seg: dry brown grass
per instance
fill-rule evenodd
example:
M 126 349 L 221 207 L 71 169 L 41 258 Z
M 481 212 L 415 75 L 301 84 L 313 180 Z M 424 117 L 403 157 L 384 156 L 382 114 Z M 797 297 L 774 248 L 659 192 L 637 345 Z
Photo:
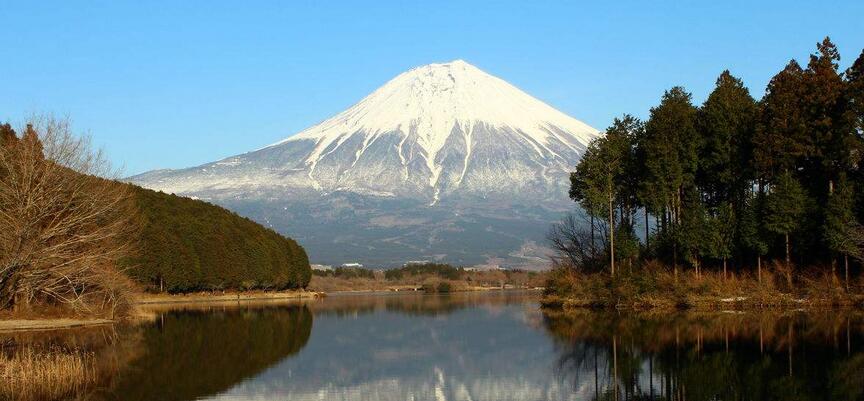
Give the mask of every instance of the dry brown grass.
M 443 283 L 449 286 L 449 291 L 456 292 L 489 289 L 498 289 L 505 285 L 509 288 L 535 288 L 544 286 L 547 279 L 547 272 L 501 271 L 481 271 L 477 272 L 462 272 L 458 279 L 446 279 L 433 274 L 427 274 L 407 275 L 398 279 L 385 279 L 382 274 L 376 274 L 374 278 L 365 278 L 361 277 L 349 278 L 313 275 L 308 287 L 311 291 L 332 292 L 371 291 L 386 291 L 403 290 L 416 288 L 426 290 L 430 292 L 438 292 Z
M 645 309 L 699 308 L 710 309 L 785 308 L 797 308 L 809 306 L 832 307 L 863 306 L 864 302 L 860 277 L 847 288 L 841 281 L 820 269 L 796 272 L 792 287 L 787 283 L 785 271 L 778 265 L 764 267 L 760 279 L 754 273 L 731 274 L 724 275 L 720 272 L 703 272 L 698 275 L 693 271 L 679 271 L 677 276 L 667 267 L 655 262 L 647 262 L 641 268 L 630 273 L 624 272 L 611 279 L 608 274 L 582 274 L 568 270 L 560 269 L 552 272 L 544 302 L 548 306 L 581 307 L 607 307 Z
M 95 356 L 92 352 L 76 350 L 68 350 L 55 347 L 44 349 L 29 347 L 25 347 L 6 352 L 0 349 L 0 399 L 19 400 L 51 400 L 72 397 L 83 392 L 90 386 L 97 382 L 98 376 L 95 360 Z

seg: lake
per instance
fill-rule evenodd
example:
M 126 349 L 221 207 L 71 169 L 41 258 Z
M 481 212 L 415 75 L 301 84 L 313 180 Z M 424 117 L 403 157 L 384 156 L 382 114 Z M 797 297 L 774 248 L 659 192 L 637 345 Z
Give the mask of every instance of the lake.
M 303 303 L 195 305 L 150 308 L 146 324 L 51 333 L 15 334 L 5 342 L 58 343 L 93 350 L 102 380 L 80 392 L 80 398 L 102 400 L 651 400 L 864 400 L 864 317 L 861 313 L 839 312 L 742 313 L 738 312 L 687 313 L 581 312 L 544 314 L 539 308 L 536 292 L 492 292 L 443 295 L 365 295 L 335 296 Z

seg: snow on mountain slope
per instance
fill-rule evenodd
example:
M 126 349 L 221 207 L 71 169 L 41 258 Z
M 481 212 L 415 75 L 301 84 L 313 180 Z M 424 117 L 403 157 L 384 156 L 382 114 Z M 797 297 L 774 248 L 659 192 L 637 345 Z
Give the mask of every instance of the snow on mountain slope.
M 421 199 L 435 205 L 443 197 L 465 195 L 516 194 L 537 199 L 565 196 L 566 174 L 576 163 L 590 140 L 597 136 L 597 130 L 562 113 L 505 82 L 461 60 L 427 65 L 402 73 L 350 108 L 325 121 L 284 140 L 259 150 L 190 169 L 153 171 L 129 179 L 146 187 L 178 193 L 212 196 L 247 196 L 252 192 L 311 190 L 323 193 L 346 191 L 367 195 Z
M 549 224 L 574 205 L 567 197 L 568 175 L 598 131 L 459 59 L 449 63 L 424 65 L 399 75 L 350 108 L 321 123 L 268 147 L 192 168 L 154 171 L 128 179 L 145 187 L 201 198 L 221 205 L 298 240 L 316 263 L 360 262 L 373 266 L 397 266 L 407 260 L 436 260 L 462 265 L 486 263 L 525 267 L 545 266 L 543 245 Z

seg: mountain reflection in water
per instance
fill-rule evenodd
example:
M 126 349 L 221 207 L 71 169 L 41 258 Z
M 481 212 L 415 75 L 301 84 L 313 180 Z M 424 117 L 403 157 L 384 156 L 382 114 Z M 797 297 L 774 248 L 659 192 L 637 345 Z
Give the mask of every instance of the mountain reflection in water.
M 112 400 L 518 400 L 824 400 L 864 400 L 864 361 L 862 327 L 864 319 L 860 313 L 689 313 L 655 314 L 608 312 L 541 313 L 535 293 L 495 292 L 478 294 L 333 296 L 327 299 L 297 303 L 172 306 L 154 310 L 151 322 L 116 329 L 109 346 L 97 348 L 114 356 L 110 376 L 81 398 Z M 12 341 L 35 341 L 20 335 Z

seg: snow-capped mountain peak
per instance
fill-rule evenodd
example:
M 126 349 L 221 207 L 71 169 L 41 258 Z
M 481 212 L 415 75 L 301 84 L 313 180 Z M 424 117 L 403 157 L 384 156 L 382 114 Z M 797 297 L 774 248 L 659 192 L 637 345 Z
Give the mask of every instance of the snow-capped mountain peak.
M 501 190 L 530 186 L 534 189 L 561 187 L 557 179 L 575 164 L 589 142 L 598 134 L 597 130 L 559 111 L 502 80 L 462 60 L 425 65 L 400 74 L 348 109 L 295 135 L 262 149 L 196 168 L 134 177 L 144 185 L 183 193 L 211 190 L 285 188 L 308 188 L 325 192 L 340 190 L 389 196 L 408 195 L 427 199 L 434 204 L 444 195 L 461 191 L 483 195 Z
M 314 139 L 318 143 L 306 161 L 312 175 L 318 161 L 327 151 L 347 140 L 346 133 L 363 132 L 367 135 L 359 154 L 358 159 L 367 146 L 381 134 L 401 132 L 407 137 L 411 131 L 416 133 L 416 143 L 423 151 L 422 155 L 431 174 L 429 184 L 433 188 L 440 175 L 441 167 L 435 158 L 445 144 L 454 127 L 458 127 L 466 139 L 466 157 L 470 157 L 471 145 L 470 134 L 475 123 L 482 123 L 492 129 L 507 128 L 519 132 L 530 140 L 535 150 L 542 155 L 543 151 L 555 155 L 547 145 L 553 138 L 575 150 L 582 148 L 596 135 L 596 130 L 585 124 L 564 114 L 503 81 L 462 60 L 455 60 L 447 63 L 431 64 L 415 68 L 399 75 L 347 110 L 323 122 L 271 146 L 278 146 L 292 141 Z M 400 143 L 400 155 L 404 155 L 403 148 L 405 141 Z M 572 134 L 566 136 L 552 127 Z
M 149 188 L 201 198 L 227 207 L 300 240 L 315 261 L 327 263 L 354 261 L 398 265 L 406 260 L 442 260 L 461 264 L 487 262 L 496 258 L 536 263 L 548 224 L 574 205 L 568 198 L 568 176 L 598 131 L 460 59 L 446 63 L 423 65 L 400 74 L 345 111 L 273 145 L 211 163 L 180 170 L 158 170 L 133 177 L 129 180 Z

